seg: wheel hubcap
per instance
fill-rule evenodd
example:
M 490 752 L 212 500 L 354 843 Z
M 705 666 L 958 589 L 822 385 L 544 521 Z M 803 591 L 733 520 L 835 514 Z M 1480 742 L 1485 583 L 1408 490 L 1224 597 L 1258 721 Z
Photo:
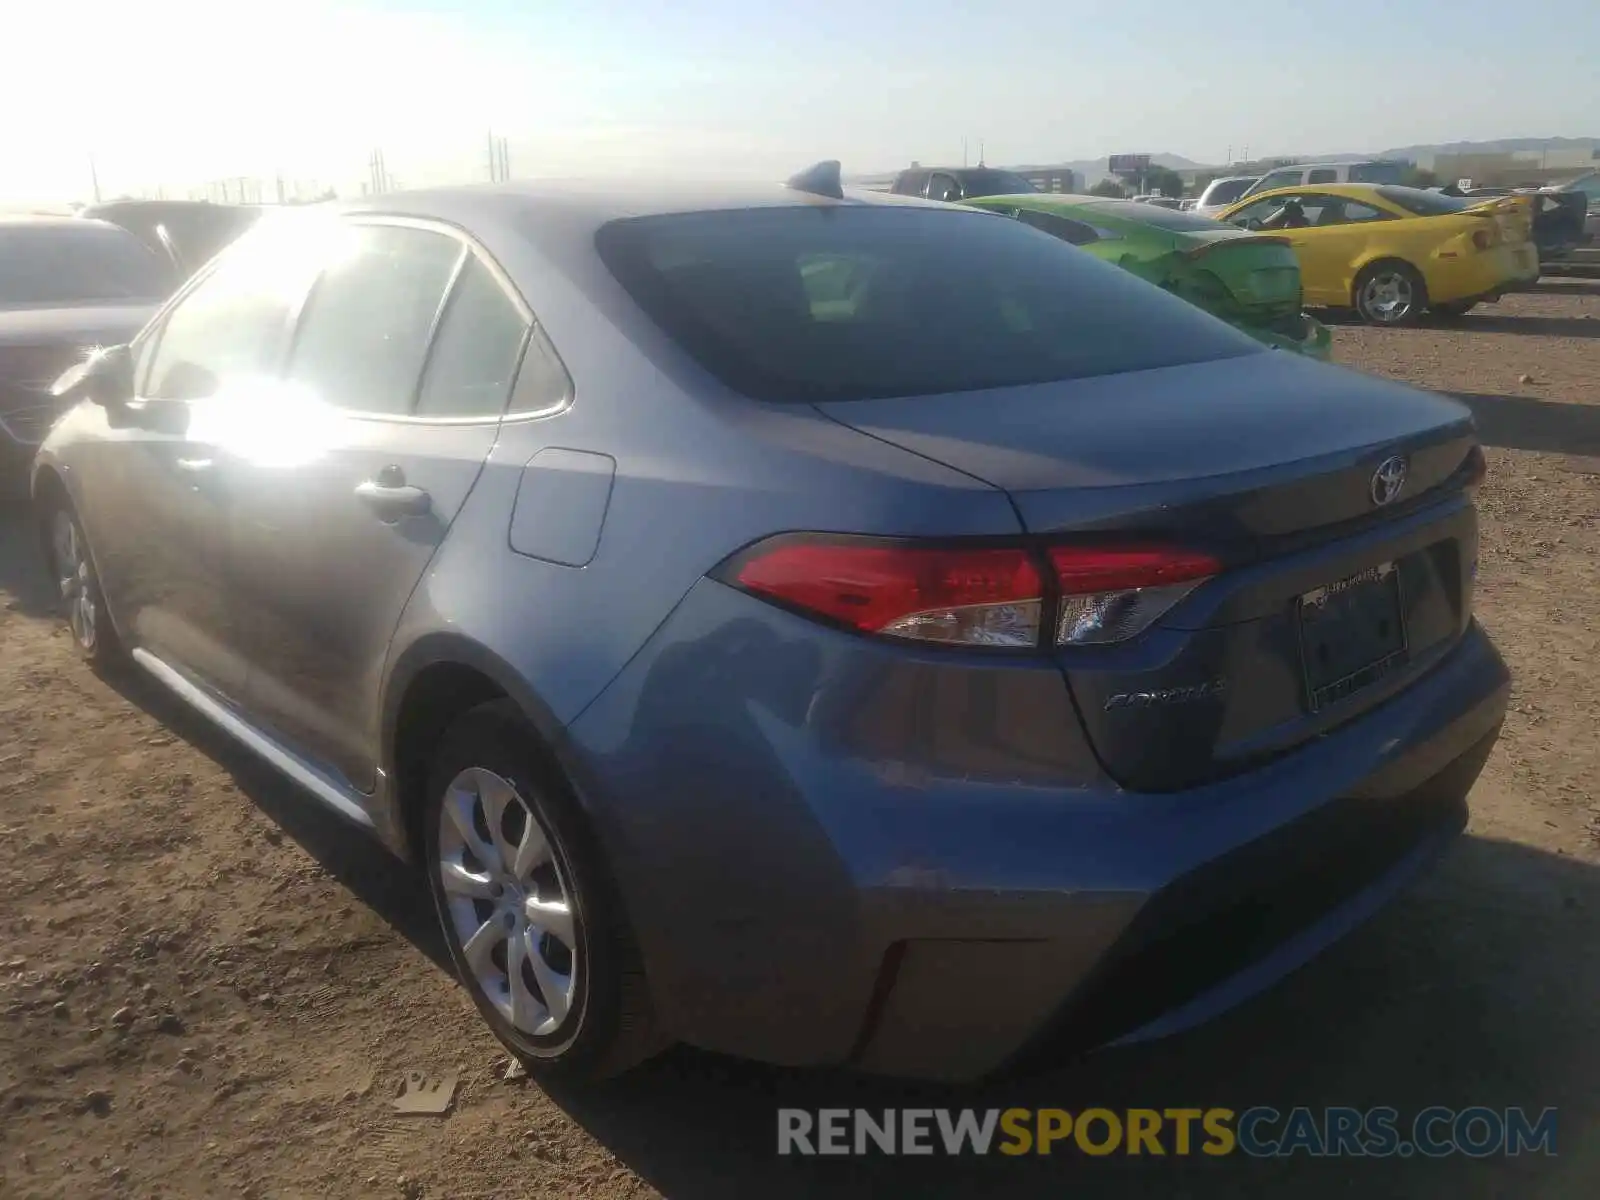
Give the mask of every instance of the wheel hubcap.
M 560 1030 L 572 1007 L 581 964 L 570 890 L 544 830 L 529 803 L 508 780 L 483 768 L 468 768 L 448 785 L 440 817 L 438 866 L 453 927 L 476 985 L 512 1026 L 526 1034 L 546 1037 Z
M 53 520 L 52 537 L 59 589 L 72 636 L 83 649 L 92 649 L 95 643 L 97 613 L 90 577 L 90 564 L 75 523 L 67 513 L 58 510 Z
M 1377 275 L 1367 282 L 1363 291 L 1363 306 L 1367 312 L 1381 321 L 1389 322 L 1403 318 L 1411 309 L 1414 299 L 1412 285 L 1407 277 L 1396 272 L 1386 272 Z

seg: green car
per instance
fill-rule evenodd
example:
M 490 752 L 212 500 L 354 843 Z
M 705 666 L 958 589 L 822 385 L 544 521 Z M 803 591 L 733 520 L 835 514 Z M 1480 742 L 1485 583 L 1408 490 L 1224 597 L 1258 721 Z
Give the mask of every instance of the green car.
M 1195 214 L 1130 201 L 1061 194 L 1020 194 L 976 198 L 962 203 L 1008 215 L 1062 239 L 1166 289 L 1230 323 L 1268 345 L 1326 360 L 1330 353 L 1331 335 L 1326 326 L 1303 312 L 1301 276 L 1295 253 L 1286 241 L 1257 234 Z

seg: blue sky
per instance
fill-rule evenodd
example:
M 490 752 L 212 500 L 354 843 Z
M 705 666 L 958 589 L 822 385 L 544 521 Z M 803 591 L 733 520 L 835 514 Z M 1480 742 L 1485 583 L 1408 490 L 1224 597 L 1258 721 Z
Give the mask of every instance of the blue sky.
M 8 70 L 0 79 L 0 104 L 28 119 L 8 124 L 8 156 L 0 166 L 0 198 L 82 193 L 91 151 L 108 190 L 184 185 L 221 176 L 286 174 L 352 184 L 376 144 L 403 184 L 480 175 L 487 129 L 508 136 L 516 174 L 683 170 L 770 174 L 828 156 L 859 172 L 959 157 L 964 137 L 996 163 L 1091 158 L 1114 152 L 1167 151 L 1210 162 L 1248 146 L 1253 154 L 1375 150 L 1416 142 L 1520 136 L 1600 136 L 1600 2 L 1548 0 L 1527 6 L 1480 0 L 1345 0 L 1329 5 L 1240 0 L 1147 0 L 1119 5 L 1072 0 L 818 0 L 778 6 L 715 0 L 537 3 L 530 0 L 280 0 L 252 11 L 195 0 L 83 0 L 8 13 Z

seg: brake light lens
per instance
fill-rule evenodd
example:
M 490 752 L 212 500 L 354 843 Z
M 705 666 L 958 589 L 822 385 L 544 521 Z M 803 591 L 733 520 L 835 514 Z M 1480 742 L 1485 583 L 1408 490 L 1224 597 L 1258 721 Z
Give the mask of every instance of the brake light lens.
M 1206 580 L 1220 572 L 1221 564 L 1209 555 L 1162 547 L 1081 547 L 1059 546 L 1047 550 L 1060 593 L 1055 642 L 1060 645 L 1108 644 L 1124 641 L 1141 633 Z
M 923 641 L 994 647 L 1027 648 L 1038 646 L 1045 589 L 1032 556 L 1024 549 L 947 549 L 824 541 L 781 544 L 748 557 L 738 568 L 734 579 L 746 590 L 866 632 Z
M 1495 231 L 1485 228 L 1474 229 L 1472 236 L 1473 243 L 1477 250 L 1484 251 L 1493 247 L 1496 243 Z
M 1137 636 L 1222 567 L 1212 556 L 1159 546 L 946 547 L 882 543 L 861 539 L 787 535 L 742 553 L 720 577 L 755 595 L 865 633 L 934 643 L 1014 649 L 1117 643 Z

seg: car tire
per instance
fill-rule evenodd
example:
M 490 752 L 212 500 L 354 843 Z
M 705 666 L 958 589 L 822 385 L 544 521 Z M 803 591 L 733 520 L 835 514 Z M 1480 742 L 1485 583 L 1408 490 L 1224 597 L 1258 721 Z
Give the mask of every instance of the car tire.
M 1358 275 L 1353 288 L 1353 307 L 1364 322 L 1381 327 L 1399 327 L 1413 324 L 1427 307 L 1426 285 L 1420 273 L 1405 262 L 1391 259 L 1370 264 Z
M 47 507 L 42 526 L 48 564 L 62 604 L 68 628 L 78 655 L 98 670 L 109 670 L 126 664 L 127 654 L 110 617 L 87 538 L 78 517 L 69 504 L 59 501 Z
M 1459 319 L 1465 316 L 1477 306 L 1476 301 L 1433 304 L 1430 309 L 1432 313 L 1444 319 L 1451 320 Z
M 559 772 L 536 751 L 537 737 L 513 702 L 497 701 L 475 707 L 452 724 L 441 739 L 429 772 L 423 831 L 424 866 L 446 944 L 464 987 L 497 1039 L 532 1072 L 551 1080 L 594 1081 L 622 1072 L 664 1047 L 654 1030 L 642 966 L 617 891 L 594 836 Z

